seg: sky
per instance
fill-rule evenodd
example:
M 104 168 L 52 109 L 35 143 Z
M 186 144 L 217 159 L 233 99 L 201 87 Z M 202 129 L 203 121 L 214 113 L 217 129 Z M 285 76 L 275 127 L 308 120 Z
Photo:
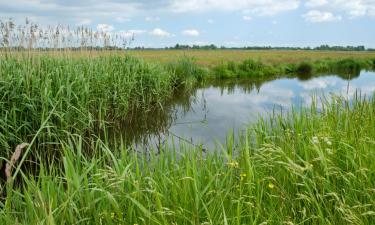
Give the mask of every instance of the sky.
M 285 46 L 302 47 L 309 46 L 314 47 L 322 44 L 337 45 L 364 45 L 375 49 L 375 0 L 136 0 L 0 0 L 0 19 L 5 20 L 11 18 L 17 23 L 22 23 L 26 18 L 43 26 L 62 24 L 72 26 L 83 26 L 106 32 L 121 34 L 128 37 L 134 35 L 134 41 L 131 46 L 157 47 L 174 46 L 176 43 L 194 45 L 214 44 L 220 46 L 234 47 L 247 46 Z

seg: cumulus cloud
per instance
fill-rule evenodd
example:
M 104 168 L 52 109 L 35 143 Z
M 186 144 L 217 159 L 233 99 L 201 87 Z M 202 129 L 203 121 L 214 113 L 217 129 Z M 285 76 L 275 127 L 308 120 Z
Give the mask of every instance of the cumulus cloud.
M 324 8 L 325 10 L 338 11 L 342 12 L 348 15 L 349 15 L 349 17 L 353 18 L 361 16 L 375 16 L 375 0 L 329 0 L 331 1 L 325 0 L 309 0 L 305 5 L 310 8 Z
M 24 20 L 25 17 L 34 18 L 38 19 L 37 23 L 61 23 L 78 24 L 85 19 L 89 19 L 93 21 L 103 22 L 114 21 L 120 23 L 126 22 L 134 16 L 145 15 L 152 13 L 175 13 L 196 12 L 219 11 L 233 11 L 246 12 L 258 15 L 274 15 L 278 13 L 296 9 L 300 5 L 300 0 L 206 0 L 82 0 L 78 1 L 72 0 L 44 0 L 40 1 L 34 0 L 14 0 L 10 1 L 0 1 L 0 18 L 12 18 Z M 159 21 L 158 17 L 148 17 L 144 18 L 150 22 Z
M 98 24 L 97 26 L 97 30 L 103 32 L 110 32 L 114 30 L 114 27 L 112 25 L 106 24 Z
M 77 24 L 84 19 L 89 19 L 93 21 L 106 21 L 123 15 L 132 16 L 140 12 L 141 8 L 137 1 L 132 1 L 126 0 L 122 2 L 115 0 L 108 0 L 104 1 L 94 0 L 82 0 L 78 1 L 68 0 L 45 0 L 41 1 L 31 0 L 14 0 L 10 1 L 0 1 L 0 17 L 5 18 L 13 18 L 16 20 L 24 20 L 26 17 L 38 19 L 35 22 L 46 24 L 57 23 L 64 23 Z
M 172 0 L 171 5 L 169 6 L 172 11 L 179 12 L 199 12 L 220 10 L 221 11 L 244 11 L 253 13 L 259 15 L 274 15 L 281 12 L 297 9 L 299 6 L 300 0 L 230 0 L 232 1 L 224 0 Z
M 127 38 L 131 38 L 135 36 L 136 35 L 138 35 L 143 34 L 147 32 L 146 30 L 134 29 L 132 30 L 120 31 L 119 34 L 123 37 Z
M 308 0 L 305 5 L 308 7 L 318 7 L 326 5 L 329 2 L 326 0 Z
M 153 13 L 178 13 L 220 11 L 231 12 L 241 12 L 247 15 L 256 16 L 274 15 L 285 12 L 295 10 L 304 2 L 304 6 L 310 10 L 317 10 L 323 12 L 332 12 L 332 14 L 338 14 L 352 18 L 363 16 L 375 16 L 375 0 L 308 0 L 304 1 L 300 0 L 82 0 L 78 1 L 74 0 L 16 0 L 6 1 L 0 1 L 0 18 L 11 18 L 24 20 L 25 17 L 38 19 L 37 23 L 60 23 L 79 24 L 86 25 L 88 20 L 108 23 L 111 21 L 121 23 L 126 22 L 134 16 L 145 15 L 149 15 Z M 149 16 L 144 19 L 150 22 L 158 21 L 159 17 L 151 17 Z
M 329 22 L 339 21 L 343 18 L 340 16 L 335 16 L 333 13 L 329 12 L 324 12 L 316 10 L 312 10 L 303 15 L 303 19 L 304 17 L 306 21 L 314 23 Z
M 156 28 L 149 32 L 150 35 L 160 37 L 173 37 L 174 35 L 170 33 L 159 28 Z
M 188 29 L 190 30 L 185 30 L 181 33 L 186 36 L 196 37 L 200 35 L 200 32 L 198 30 L 192 29 Z

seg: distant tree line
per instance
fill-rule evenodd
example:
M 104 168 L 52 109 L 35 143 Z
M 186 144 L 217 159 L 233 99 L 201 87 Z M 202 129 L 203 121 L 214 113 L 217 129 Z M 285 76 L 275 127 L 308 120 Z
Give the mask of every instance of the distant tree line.
M 308 47 L 284 47 L 262 46 L 258 46 L 236 47 L 227 47 L 223 46 L 219 47 L 213 44 L 209 45 L 186 45 L 176 44 L 175 46 L 171 47 L 167 47 L 164 49 L 182 50 L 195 49 L 206 50 L 227 49 L 249 50 L 311 50 L 332 51 L 375 51 L 375 49 L 370 48 L 366 48 L 366 47 L 362 45 L 358 46 L 336 46 L 322 45 L 314 48 Z
M 308 47 L 286 47 L 264 46 L 258 46 L 236 47 L 231 47 L 221 46 L 219 47 L 213 44 L 207 45 L 187 45 L 177 44 L 173 47 L 157 48 L 152 48 L 140 46 L 134 47 L 125 47 L 127 48 L 116 46 L 98 46 L 76 47 L 57 48 L 43 47 L 37 47 L 32 49 L 36 50 L 45 51 L 67 50 L 76 51 L 85 50 L 104 51 L 102 50 L 110 51 L 133 50 L 187 50 L 215 50 L 219 49 L 226 50 L 301 50 L 324 51 L 375 51 L 375 48 L 367 48 L 363 45 L 357 46 L 336 46 L 322 45 L 314 48 Z M 0 47 L 0 50 L 5 49 L 16 51 L 22 51 L 27 50 L 25 47 Z

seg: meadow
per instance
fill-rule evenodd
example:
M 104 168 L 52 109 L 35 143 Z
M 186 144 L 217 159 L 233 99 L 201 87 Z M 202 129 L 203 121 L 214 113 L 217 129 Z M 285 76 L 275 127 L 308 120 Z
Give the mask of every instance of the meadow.
M 142 58 L 150 62 L 158 62 L 165 63 L 174 62 L 177 58 L 185 57 L 194 58 L 197 64 L 208 67 L 213 67 L 227 61 L 241 62 L 250 58 L 257 61 L 261 61 L 266 64 L 276 65 L 286 63 L 298 64 L 299 63 L 309 61 L 308 62 L 329 59 L 342 59 L 351 58 L 362 59 L 375 58 L 375 52 L 362 52 L 340 51 L 307 51 L 303 50 L 299 51 L 293 50 L 130 50 L 128 54 Z

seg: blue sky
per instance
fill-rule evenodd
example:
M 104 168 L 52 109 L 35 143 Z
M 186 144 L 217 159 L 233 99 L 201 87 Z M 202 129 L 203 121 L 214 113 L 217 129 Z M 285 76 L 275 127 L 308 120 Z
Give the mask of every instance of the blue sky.
M 126 36 L 136 36 L 132 46 L 158 47 L 171 46 L 177 43 L 186 44 L 212 44 L 230 46 L 261 46 L 265 45 L 280 46 L 315 46 L 323 44 L 338 45 L 362 45 L 375 48 L 375 0 L 233 0 L 94 0 L 0 0 L 0 19 L 12 18 L 17 22 L 24 21 L 26 17 L 41 25 L 51 25 L 60 24 L 80 26 L 81 25 L 111 33 L 116 33 Z

